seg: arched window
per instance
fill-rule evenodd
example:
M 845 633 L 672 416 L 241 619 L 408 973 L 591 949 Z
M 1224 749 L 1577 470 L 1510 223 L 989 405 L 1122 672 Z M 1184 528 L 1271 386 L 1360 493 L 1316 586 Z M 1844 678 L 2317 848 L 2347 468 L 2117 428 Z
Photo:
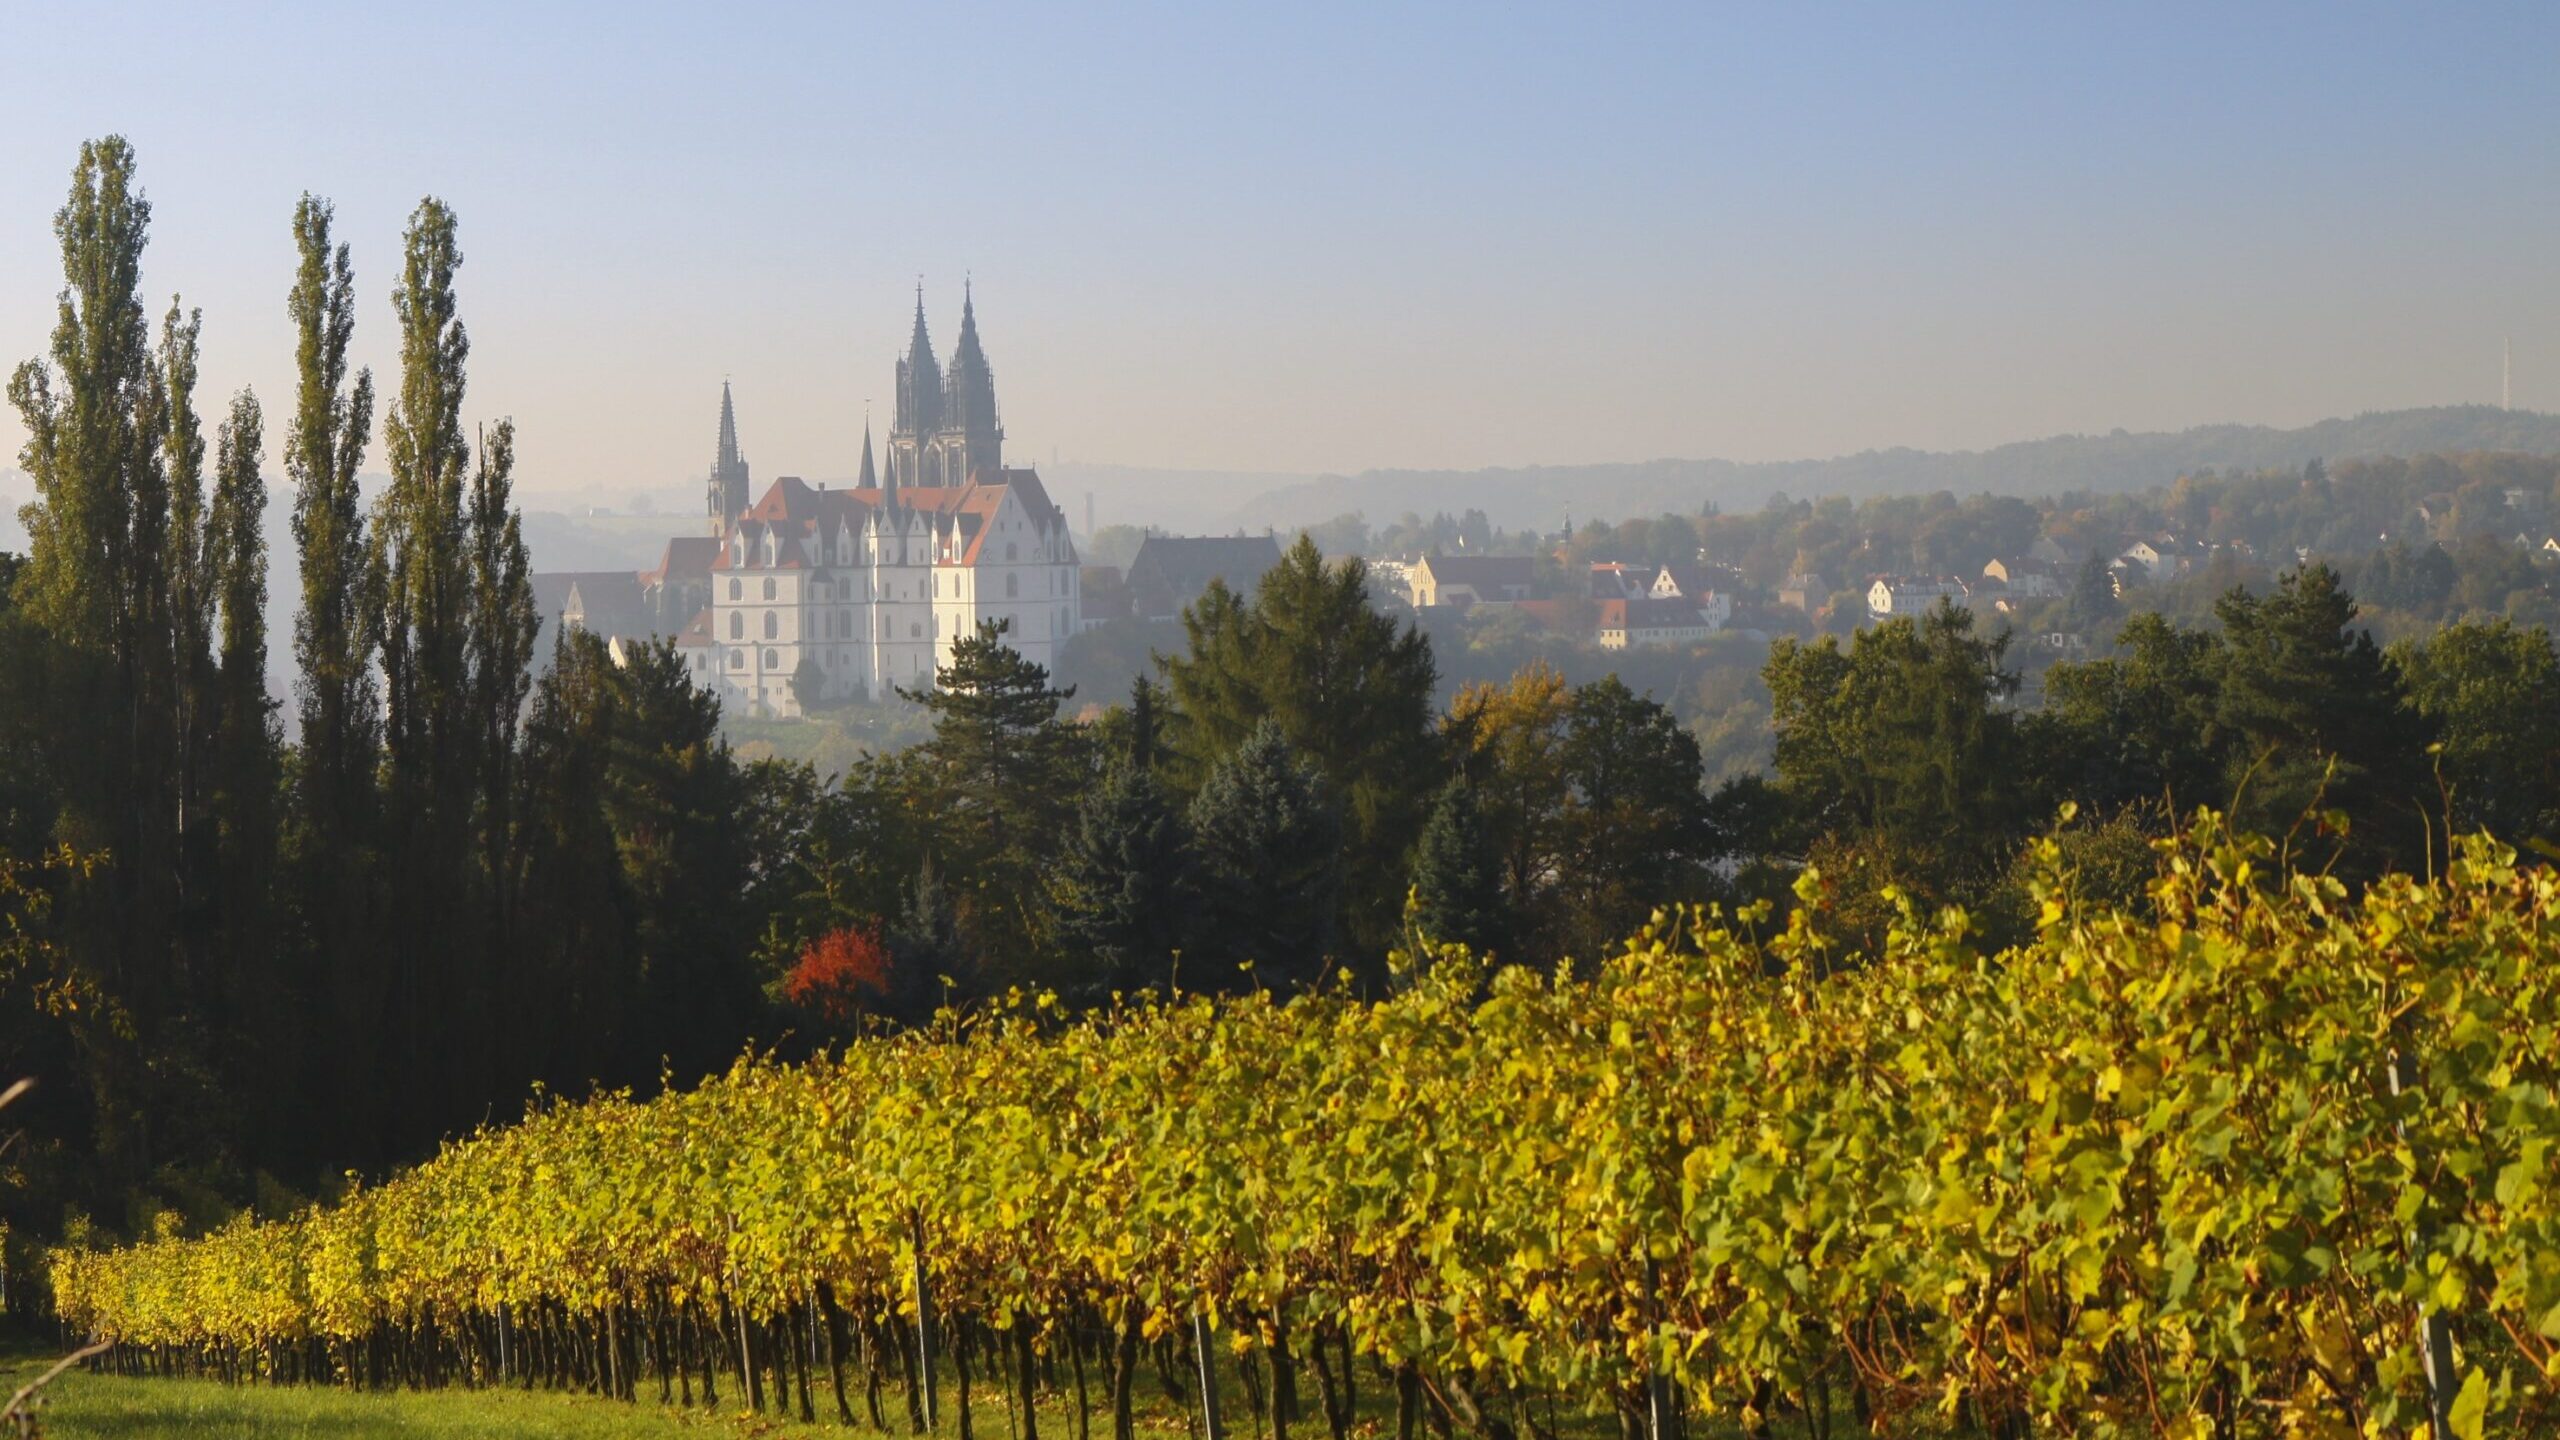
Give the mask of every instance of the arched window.
M 742 599 L 743 591 L 742 581 L 736 578 L 732 578 L 729 583 L 729 600 L 736 601 Z
M 1014 598 L 1019 594 L 1018 575 L 1009 571 L 1006 577 L 1006 594 L 1008 598 Z
M 764 639 L 774 639 L 778 637 L 778 613 L 769 610 L 764 612 L 763 621 Z
M 734 648 L 729 651 L 729 665 L 732 670 L 744 670 L 746 662 L 745 652 L 741 649 Z
M 732 611 L 730 630 L 733 639 L 744 639 L 744 621 L 742 612 Z
M 763 666 L 768 671 L 778 668 L 778 659 L 777 654 L 774 650 L 768 649 L 763 652 Z
M 937 615 L 931 618 L 932 635 L 938 639 L 940 635 L 939 616 Z
M 775 600 L 777 593 L 777 582 L 771 578 L 766 578 L 763 583 L 763 598 L 768 601 Z

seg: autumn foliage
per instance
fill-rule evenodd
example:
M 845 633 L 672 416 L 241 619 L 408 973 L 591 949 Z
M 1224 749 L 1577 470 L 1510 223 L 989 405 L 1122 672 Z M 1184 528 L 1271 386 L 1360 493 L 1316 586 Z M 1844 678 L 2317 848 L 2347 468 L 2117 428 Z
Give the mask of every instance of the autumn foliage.
M 784 995 L 793 1003 L 835 1022 L 849 1022 L 873 1006 L 887 991 L 892 960 L 876 923 L 866 926 L 844 926 L 829 931 L 807 946 L 784 981 Z

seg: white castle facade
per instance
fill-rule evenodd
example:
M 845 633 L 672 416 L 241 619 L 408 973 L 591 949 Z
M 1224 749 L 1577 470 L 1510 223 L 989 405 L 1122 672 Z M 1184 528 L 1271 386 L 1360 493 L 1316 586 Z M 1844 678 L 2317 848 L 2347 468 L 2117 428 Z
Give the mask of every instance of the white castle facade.
M 725 392 L 719 453 L 710 479 L 709 509 L 716 554 L 708 558 L 707 604 L 682 627 L 676 643 L 697 683 L 718 693 L 731 714 L 792 718 L 810 706 L 930 687 L 956 642 L 990 619 L 1007 623 L 1007 643 L 1033 662 L 1050 668 L 1081 619 L 1077 557 L 1063 512 L 1048 498 L 1035 471 L 1004 467 L 991 372 L 979 344 L 972 303 L 964 300 L 960 337 L 947 373 L 934 361 L 920 295 L 909 352 L 898 365 L 898 402 L 885 477 L 876 467 L 867 426 L 858 482 L 836 490 L 785 477 L 748 503 L 748 473 Z M 639 578 L 648 593 L 682 593 L 675 546 L 659 572 Z

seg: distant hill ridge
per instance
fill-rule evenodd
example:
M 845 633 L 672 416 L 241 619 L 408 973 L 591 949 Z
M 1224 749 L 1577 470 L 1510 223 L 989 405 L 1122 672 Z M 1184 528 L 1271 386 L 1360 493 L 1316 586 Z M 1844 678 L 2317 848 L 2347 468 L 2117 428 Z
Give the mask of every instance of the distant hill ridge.
M 1555 527 L 1569 511 L 1577 521 L 1694 512 L 1710 500 L 1723 510 L 1759 508 L 1776 491 L 1795 497 L 1988 492 L 2033 497 L 2069 491 L 2122 492 L 2169 484 L 2179 475 L 2208 467 L 2245 470 L 2300 465 L 2310 460 L 2470 451 L 2560 454 L 2560 415 L 2473 405 L 2372 412 L 2291 429 L 2235 424 L 2201 426 L 2183 431 L 2060 436 L 2008 444 L 1984 451 L 1932 452 L 1899 448 L 1819 460 L 1760 462 L 1681 460 L 1455 471 L 1379 470 L 1352 476 L 1322 476 L 1264 491 L 1234 510 L 1219 528 L 1288 529 L 1357 510 L 1379 525 L 1403 513 L 1480 508 L 1501 528 Z

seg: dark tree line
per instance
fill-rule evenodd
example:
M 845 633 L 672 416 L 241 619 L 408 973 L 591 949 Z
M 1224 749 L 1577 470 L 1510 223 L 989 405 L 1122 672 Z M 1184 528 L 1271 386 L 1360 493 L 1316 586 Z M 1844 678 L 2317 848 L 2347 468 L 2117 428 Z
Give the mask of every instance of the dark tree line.
M 356 480 L 374 431 L 373 378 L 347 361 L 360 299 L 328 202 L 305 196 L 290 223 L 299 266 L 285 303 L 298 340 L 292 416 L 278 431 L 301 585 L 292 634 L 298 738 L 290 746 L 267 687 L 266 413 L 250 391 L 230 399 L 208 437 L 196 393 L 201 317 L 173 302 L 154 332 L 141 281 L 150 218 L 129 145 L 113 138 L 84 146 L 56 226 L 66 276 L 49 356 L 18 367 L 9 396 L 27 427 L 29 554 L 0 563 L 0 833 L 16 942 L 0 975 L 0 1053 L 42 1083 L 27 1107 L 29 1183 L 8 1200 L 43 1234 L 69 1205 L 97 1208 L 249 1192 L 260 1173 L 306 1191 L 348 1165 L 381 1167 L 522 1105 L 530 1084 L 643 1083 L 724 1065 L 762 1017 L 747 904 L 756 867 L 748 775 L 719 740 L 716 709 L 663 650 L 617 665 L 586 636 L 569 637 L 536 687 L 529 564 L 513 502 L 513 426 L 467 421 L 455 216 L 431 197 L 410 216 L 391 299 L 401 364 L 382 429 L 389 480 L 368 504 Z
M 2007 637 L 1979 634 L 1969 613 L 1950 608 L 1861 630 L 1849 643 L 1778 641 L 1766 666 L 1777 732 L 1774 777 L 1731 787 L 1716 799 L 1738 849 L 1775 873 L 1804 860 L 1894 881 L 1920 897 L 1996 907 L 2019 899 L 2008 873 L 2023 843 L 2072 810 L 2074 844 L 2120 852 L 2112 872 L 2127 884 L 2148 870 L 2120 859 L 2200 806 L 2224 810 L 2246 827 L 2283 838 L 2296 859 L 2355 878 L 2440 863 L 2448 834 L 2485 829 L 2520 844 L 2560 838 L 2560 667 L 2549 634 L 2501 619 L 2464 621 L 2385 650 L 2355 624 L 2358 608 L 2334 571 L 2317 563 L 2285 574 L 2264 594 L 2236 588 L 2219 600 L 2210 625 L 2187 626 L 2148 612 L 2126 622 L 2113 655 L 2047 670 L 2041 706 L 2012 705 L 2019 678 L 2006 665 Z

